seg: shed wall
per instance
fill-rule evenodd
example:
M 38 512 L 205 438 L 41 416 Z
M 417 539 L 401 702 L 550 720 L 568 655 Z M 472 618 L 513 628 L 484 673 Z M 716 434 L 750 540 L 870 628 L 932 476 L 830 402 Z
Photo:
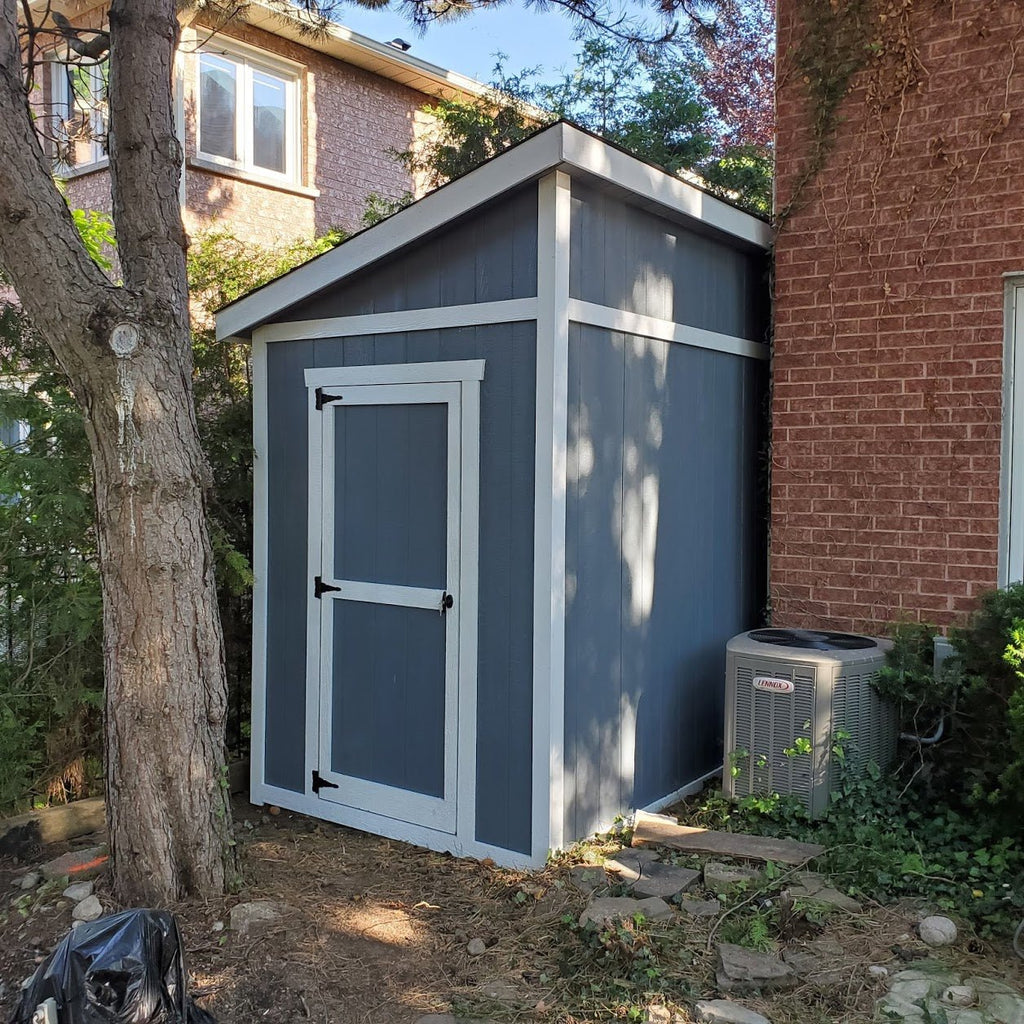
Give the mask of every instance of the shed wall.
M 268 345 L 268 434 L 269 516 L 266 763 L 267 783 L 302 793 L 305 767 L 306 608 L 311 588 L 306 553 L 308 512 L 307 403 L 304 368 L 485 358 L 486 368 L 481 393 L 480 525 L 476 839 L 512 851 L 529 852 L 531 844 L 533 537 L 535 413 L 535 324 L 513 324 Z
M 626 203 L 617 196 L 574 180 L 572 186 L 570 297 L 753 341 L 766 341 L 765 327 L 768 322 L 767 265 L 765 255 L 741 251 L 732 243 L 681 226 L 648 211 Z
M 566 837 L 583 837 L 630 807 L 641 807 L 688 784 L 720 764 L 726 640 L 756 622 L 764 596 L 763 512 L 756 495 L 766 373 L 764 362 L 572 324 L 569 337 L 569 436 L 566 551 L 565 725 Z
M 296 320 L 375 313 L 531 297 L 537 295 L 537 188 L 531 185 L 486 208 L 463 219 L 392 256 L 380 265 L 360 272 L 342 284 L 289 309 L 287 319 Z

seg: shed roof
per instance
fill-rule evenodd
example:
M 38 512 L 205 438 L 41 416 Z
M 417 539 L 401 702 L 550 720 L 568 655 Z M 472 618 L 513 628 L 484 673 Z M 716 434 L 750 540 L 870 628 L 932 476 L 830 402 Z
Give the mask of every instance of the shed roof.
M 358 235 L 222 308 L 216 315 L 217 337 L 248 336 L 253 329 L 282 311 L 510 191 L 557 168 L 628 195 L 632 202 L 707 233 L 727 237 L 738 247 L 755 251 L 769 249 L 773 235 L 768 224 L 658 167 L 640 160 L 606 140 L 561 120 Z

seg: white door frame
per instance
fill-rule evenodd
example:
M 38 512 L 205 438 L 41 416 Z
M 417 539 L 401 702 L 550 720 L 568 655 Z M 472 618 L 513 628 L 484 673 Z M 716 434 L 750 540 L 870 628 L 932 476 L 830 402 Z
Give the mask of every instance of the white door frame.
M 475 845 L 476 716 L 480 390 L 484 360 L 306 369 L 309 427 L 309 561 L 311 581 L 307 623 L 306 796 L 327 801 L 322 817 L 414 842 L 429 843 L 429 834 L 455 835 L 459 846 Z M 362 780 L 344 778 L 344 792 L 325 789 L 313 795 L 313 770 L 330 781 L 335 781 L 318 755 L 330 721 L 330 707 L 321 707 L 321 681 L 331 679 L 330 645 L 321 642 L 333 605 L 331 591 L 318 600 L 312 596 L 312 576 L 333 582 L 333 507 L 324 501 L 325 460 L 332 452 L 322 444 L 326 429 L 333 428 L 332 402 L 316 409 L 317 389 L 345 388 L 344 404 L 446 403 L 448 407 L 448 582 L 455 594 L 455 605 L 446 615 L 445 791 L 441 799 Z M 359 584 L 350 590 L 351 597 L 439 609 L 443 591 Z
M 998 552 L 998 585 L 1004 587 L 1024 578 L 1024 274 L 1005 275 L 1003 390 L 999 545 Z

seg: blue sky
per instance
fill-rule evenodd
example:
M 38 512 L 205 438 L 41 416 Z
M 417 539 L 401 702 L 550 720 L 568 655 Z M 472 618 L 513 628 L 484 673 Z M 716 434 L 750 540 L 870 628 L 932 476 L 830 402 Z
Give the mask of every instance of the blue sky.
M 501 7 L 481 10 L 452 22 L 430 25 L 423 35 L 395 10 L 371 11 L 354 5 L 340 9 L 335 16 L 340 23 L 353 30 L 376 40 L 387 41 L 397 36 L 411 43 L 410 54 L 485 82 L 491 81 L 495 52 L 507 53 L 506 72 L 512 73 L 538 65 L 542 66 L 544 79 L 553 80 L 559 69 L 574 66 L 573 57 L 579 45 L 573 38 L 574 25 L 569 17 L 557 10 L 540 13 L 527 10 L 516 2 Z

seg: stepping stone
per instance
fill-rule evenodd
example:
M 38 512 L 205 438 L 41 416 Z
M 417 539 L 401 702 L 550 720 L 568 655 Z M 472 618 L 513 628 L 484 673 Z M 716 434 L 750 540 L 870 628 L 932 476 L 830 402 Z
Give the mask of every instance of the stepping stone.
M 595 897 L 579 917 L 580 927 L 592 922 L 599 927 L 613 925 L 616 921 L 628 920 L 638 913 L 648 920 L 658 921 L 672 919 L 672 908 L 660 898 L 635 899 L 628 897 Z
M 716 1024 L 771 1024 L 769 1019 L 758 1013 L 732 1001 L 719 999 L 698 1001 L 695 1005 L 695 1010 L 698 1021 Z
M 688 852 L 791 865 L 803 864 L 823 854 L 825 850 L 823 846 L 770 837 L 754 836 L 681 826 L 668 816 L 650 814 L 638 811 L 635 816 L 632 843 L 634 847 L 648 845 L 664 846 Z
M 679 908 L 682 913 L 694 918 L 716 917 L 722 911 L 722 904 L 717 900 L 699 900 L 684 898 L 679 899 Z
M 793 987 L 799 982 L 796 972 L 776 956 L 751 950 L 737 945 L 722 943 L 718 948 L 721 963 L 716 975 L 719 991 L 738 994 L 761 991 L 774 991 Z
M 598 889 L 606 887 L 608 883 L 607 875 L 603 867 L 591 866 L 577 866 L 570 869 L 569 875 L 571 884 L 580 892 L 589 895 Z
M 717 893 L 728 893 L 740 887 L 752 888 L 764 881 L 764 875 L 756 869 L 734 865 L 728 865 L 718 862 L 710 861 L 704 865 L 704 883 L 707 888 Z
M 691 888 L 697 883 L 701 876 L 699 871 L 677 866 L 652 863 L 643 867 L 640 877 L 633 882 L 631 887 L 633 892 L 641 896 L 658 897 L 669 899 Z
M 68 876 L 71 881 L 78 881 L 96 877 L 105 872 L 109 859 L 106 846 L 95 846 L 70 852 L 47 862 L 41 866 L 40 871 L 47 880 Z
M 641 875 L 645 867 L 656 862 L 660 859 L 660 854 L 655 850 L 648 848 L 626 849 L 621 851 L 612 858 L 605 861 L 604 866 L 606 871 L 615 875 L 622 881 L 636 881 Z
M 796 875 L 786 891 L 791 897 L 829 909 L 835 909 L 850 913 L 860 913 L 862 908 L 859 902 L 831 886 L 828 879 L 819 874 L 811 872 L 801 872 Z

